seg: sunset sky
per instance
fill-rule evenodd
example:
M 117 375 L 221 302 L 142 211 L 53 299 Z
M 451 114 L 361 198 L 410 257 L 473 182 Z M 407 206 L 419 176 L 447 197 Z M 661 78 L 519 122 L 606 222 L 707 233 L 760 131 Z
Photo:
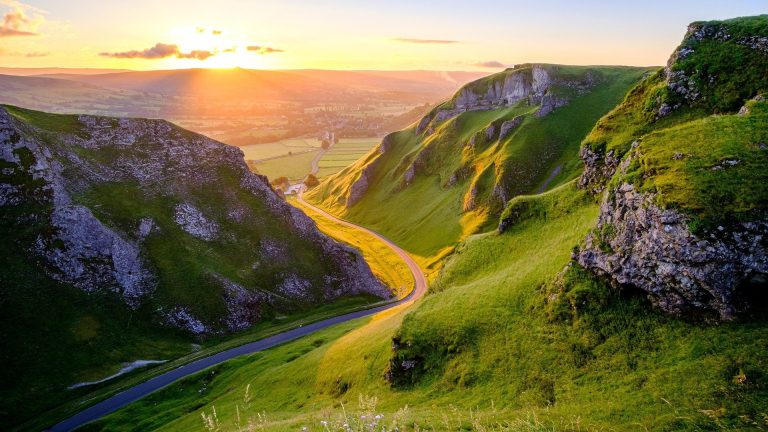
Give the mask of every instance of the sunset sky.
M 203 67 L 363 69 L 416 69 L 461 70 L 494 69 L 520 62 L 544 62 L 568 64 L 606 64 L 663 65 L 691 21 L 768 13 L 768 0 L 711 1 L 707 0 L 581 1 L 402 0 L 372 1 L 332 0 L 324 1 L 274 0 L 198 0 L 176 1 L 33 0 L 23 3 L 13 0 L 0 0 L 0 67 L 80 67 L 123 68 L 140 70 Z

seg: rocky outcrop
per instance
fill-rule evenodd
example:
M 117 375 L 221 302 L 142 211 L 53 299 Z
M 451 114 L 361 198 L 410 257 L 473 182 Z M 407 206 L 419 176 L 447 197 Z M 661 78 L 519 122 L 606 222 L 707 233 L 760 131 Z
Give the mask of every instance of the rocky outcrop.
M 67 205 L 54 208 L 50 219 L 55 230 L 49 235 L 41 234 L 38 238 L 36 252 L 47 259 L 51 269 L 51 275 L 56 279 L 73 285 L 87 292 L 108 288 L 120 294 L 130 307 L 137 308 L 143 297 L 152 292 L 156 285 L 154 278 L 140 254 L 140 248 L 136 243 L 122 238 L 119 234 L 103 225 L 86 207 L 77 205 Z
M 203 215 L 201 211 L 194 206 L 188 203 L 181 203 L 175 207 L 174 220 L 184 231 L 195 237 L 208 241 L 216 239 L 218 235 L 219 227 L 215 221 L 210 220 Z
M 349 208 L 355 205 L 365 194 L 369 188 L 371 180 L 381 159 L 377 158 L 362 169 L 359 176 L 350 186 L 345 203 L 346 207 Z
M 394 142 L 393 134 L 389 134 L 383 138 L 381 143 L 377 147 L 373 159 L 366 164 L 361 170 L 360 174 L 356 180 L 351 184 L 344 203 L 347 208 L 354 206 L 366 193 L 370 185 L 370 183 L 377 170 L 379 165 L 383 160 L 382 155 L 390 149 Z
M 503 139 L 510 135 L 513 131 L 519 127 L 524 119 L 523 116 L 517 116 L 511 120 L 505 121 L 501 124 L 499 135 L 499 139 Z
M 576 90 L 576 94 L 584 94 L 597 84 L 598 78 L 596 74 L 591 72 L 584 75 L 583 79 L 574 81 L 561 78 L 556 66 L 534 64 L 532 65 L 521 65 L 515 68 L 465 86 L 456 95 L 448 106 L 438 108 L 423 118 L 416 127 L 416 134 L 426 132 L 431 133 L 437 125 L 464 112 L 497 109 L 501 107 L 512 106 L 525 101 L 531 106 L 540 106 L 537 115 L 543 117 L 555 109 L 568 104 L 568 99 L 552 92 L 553 87 L 562 87 Z
M 667 81 L 668 96 L 658 109 L 657 118 L 665 117 L 683 106 L 697 106 L 717 112 L 734 110 L 734 103 L 754 95 L 758 91 L 765 91 L 768 44 L 768 35 L 764 24 L 766 15 L 721 21 L 695 22 L 689 25 L 687 32 L 681 44 L 669 58 L 665 70 Z M 729 92 L 720 92 L 716 89 L 728 86 Z
M 689 228 L 686 216 L 674 210 L 662 209 L 655 205 L 655 194 L 639 193 L 632 184 L 624 183 L 614 190 L 607 192 L 602 201 L 597 228 L 586 238 L 585 245 L 573 256 L 583 267 L 605 276 L 616 285 L 637 287 L 646 292 L 653 303 L 664 311 L 679 315 L 691 312 L 712 311 L 721 319 L 728 320 L 749 307 L 750 287 L 757 283 L 765 284 L 768 273 L 768 221 L 738 223 L 728 227 L 720 227 L 714 232 L 704 236 L 694 235 Z
M 33 112 L 29 117 L 44 116 L 51 128 L 41 128 L 15 116 L 0 106 L 0 162 L 4 171 L 0 181 L 0 205 L 18 207 L 18 217 L 39 220 L 45 225 L 30 249 L 30 260 L 40 261 L 47 276 L 88 293 L 115 293 L 132 309 L 150 303 L 160 321 L 196 334 L 241 330 L 257 322 L 265 309 L 297 308 L 363 292 L 388 299 L 392 293 L 377 280 L 358 251 L 338 243 L 321 233 L 309 217 L 277 196 L 265 177 L 251 173 L 245 164 L 242 151 L 159 120 L 123 119 L 89 116 L 57 116 Z M 166 278 L 163 265 L 172 253 L 187 254 L 198 245 L 174 252 L 173 246 L 165 248 L 162 257 L 154 257 L 149 245 L 160 243 L 170 244 L 199 241 L 208 245 L 198 249 L 221 250 L 235 246 L 253 263 L 238 269 L 243 257 L 227 262 L 229 276 L 205 269 L 193 290 L 208 289 L 204 301 L 221 302 L 214 310 L 226 309 L 226 316 L 202 318 L 194 303 L 175 303 L 173 293 L 161 292 Z M 302 248 L 303 260 L 316 259 L 316 263 L 295 262 L 285 246 Z M 243 233 L 261 233 L 241 241 Z M 203 261 L 196 261 L 192 269 L 207 266 Z M 226 254 L 219 253 L 217 260 L 229 260 Z M 385 139 L 379 149 L 385 150 L 389 142 Z M 233 274 L 247 275 L 238 279 Z
M 580 157 L 584 164 L 584 172 L 580 177 L 578 183 L 579 187 L 588 189 L 593 193 L 599 193 L 603 191 L 606 183 L 614 173 L 619 165 L 620 159 L 616 155 L 614 150 L 610 150 L 604 154 L 594 150 L 587 146 L 583 146 L 580 151 Z M 637 142 L 633 142 L 632 147 L 637 146 Z

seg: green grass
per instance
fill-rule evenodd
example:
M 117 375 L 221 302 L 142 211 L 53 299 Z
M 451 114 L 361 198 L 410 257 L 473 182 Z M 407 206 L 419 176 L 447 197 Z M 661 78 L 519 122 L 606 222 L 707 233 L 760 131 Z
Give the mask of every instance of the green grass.
M 642 298 L 621 295 L 578 268 L 568 267 L 571 250 L 593 226 L 598 210 L 592 199 L 569 183 L 531 200 L 541 200 L 532 206 L 544 210 L 526 214 L 504 234 L 490 233 L 470 236 L 447 262 L 428 297 L 407 314 L 402 311 L 344 324 L 256 355 L 238 359 L 169 387 L 104 419 L 87 430 L 204 430 L 201 414 L 211 415 L 215 407 L 220 431 L 238 430 L 238 412 L 241 427 L 250 419 L 266 430 L 295 430 L 303 426 L 320 431 L 319 420 L 338 417 L 342 403 L 348 412 L 356 412 L 359 394 L 377 398 L 376 411 L 391 420 L 400 410 L 401 428 L 424 427 L 448 431 L 507 422 L 521 426 L 536 424 L 543 430 L 702 430 L 766 428 L 767 366 L 768 325 L 764 320 L 709 326 L 678 321 L 652 311 Z M 417 366 L 399 377 L 399 385 L 392 387 L 383 379 L 392 355 L 390 340 L 394 336 L 400 344 L 395 360 L 417 359 Z
M 768 181 L 768 113 L 758 112 L 765 103 L 753 104 L 754 113 L 741 117 L 735 115 L 713 116 L 688 122 L 672 127 L 656 131 L 644 136 L 631 165 L 625 175 L 617 175 L 612 184 L 627 182 L 635 184 L 644 192 L 658 193 L 657 202 L 664 207 L 678 209 L 693 217 L 694 227 L 711 229 L 718 225 L 753 219 L 763 213 L 768 205 L 768 192 L 765 186 Z
M 37 128 L 51 132 L 67 133 L 78 135 L 83 135 L 84 131 L 76 115 L 53 114 L 31 110 L 9 105 L 0 105 L 0 108 L 4 109 L 10 114 L 20 120 L 28 123 Z

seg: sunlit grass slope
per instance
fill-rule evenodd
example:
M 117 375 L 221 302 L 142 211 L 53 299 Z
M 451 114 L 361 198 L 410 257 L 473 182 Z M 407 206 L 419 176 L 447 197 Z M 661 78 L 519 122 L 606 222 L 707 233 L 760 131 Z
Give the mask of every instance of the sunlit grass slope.
M 300 208 L 307 214 L 311 216 L 322 232 L 339 241 L 351 245 L 359 250 L 370 267 L 376 277 L 393 290 L 397 297 L 404 297 L 413 289 L 414 281 L 409 269 L 405 263 L 384 243 L 377 238 L 358 229 L 340 224 L 315 211 L 293 198 L 290 203 Z

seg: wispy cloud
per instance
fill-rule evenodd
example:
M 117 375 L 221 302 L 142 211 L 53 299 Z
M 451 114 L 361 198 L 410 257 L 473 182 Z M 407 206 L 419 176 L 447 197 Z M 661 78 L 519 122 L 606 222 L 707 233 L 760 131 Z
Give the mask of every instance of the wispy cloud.
M 284 50 L 271 47 L 255 45 L 251 45 L 246 48 L 248 51 L 255 52 L 259 54 L 263 54 L 280 53 L 284 52 Z
M 457 44 L 462 42 L 455 40 L 433 39 L 408 38 L 397 37 L 399 38 L 393 38 L 394 41 L 403 43 L 416 44 Z
M 30 52 L 22 53 L 23 56 L 29 58 L 33 58 L 46 57 L 50 55 L 52 53 L 48 52 L 43 52 L 33 51 L 35 52 Z
M 42 52 L 34 51 L 30 52 L 8 51 L 0 48 L 0 56 L 21 57 L 33 58 L 44 57 L 48 56 L 52 53 L 48 52 Z
M 211 29 L 210 32 L 213 35 L 220 35 L 224 32 L 222 30 L 216 29 Z M 199 33 L 204 33 L 208 32 L 208 29 L 204 27 L 196 27 L 196 32 Z
M 7 6 L 12 9 L 3 15 L 0 25 L 0 37 L 29 36 L 35 36 L 39 35 L 37 30 L 40 24 L 44 22 L 43 16 L 41 15 L 42 11 L 31 6 L 19 2 L 15 0 L 0 0 L 0 4 Z
M 503 63 L 498 61 L 492 60 L 490 61 L 485 61 L 474 63 L 473 62 L 472 66 L 487 68 L 505 68 L 508 66 Z
M 181 52 L 179 45 L 171 44 L 158 43 L 153 47 L 142 50 L 135 50 L 120 52 L 101 52 L 100 56 L 116 58 L 131 59 L 161 59 L 170 57 L 174 57 L 182 59 L 191 59 L 204 60 L 215 55 L 217 53 L 206 50 L 193 50 L 187 53 Z

